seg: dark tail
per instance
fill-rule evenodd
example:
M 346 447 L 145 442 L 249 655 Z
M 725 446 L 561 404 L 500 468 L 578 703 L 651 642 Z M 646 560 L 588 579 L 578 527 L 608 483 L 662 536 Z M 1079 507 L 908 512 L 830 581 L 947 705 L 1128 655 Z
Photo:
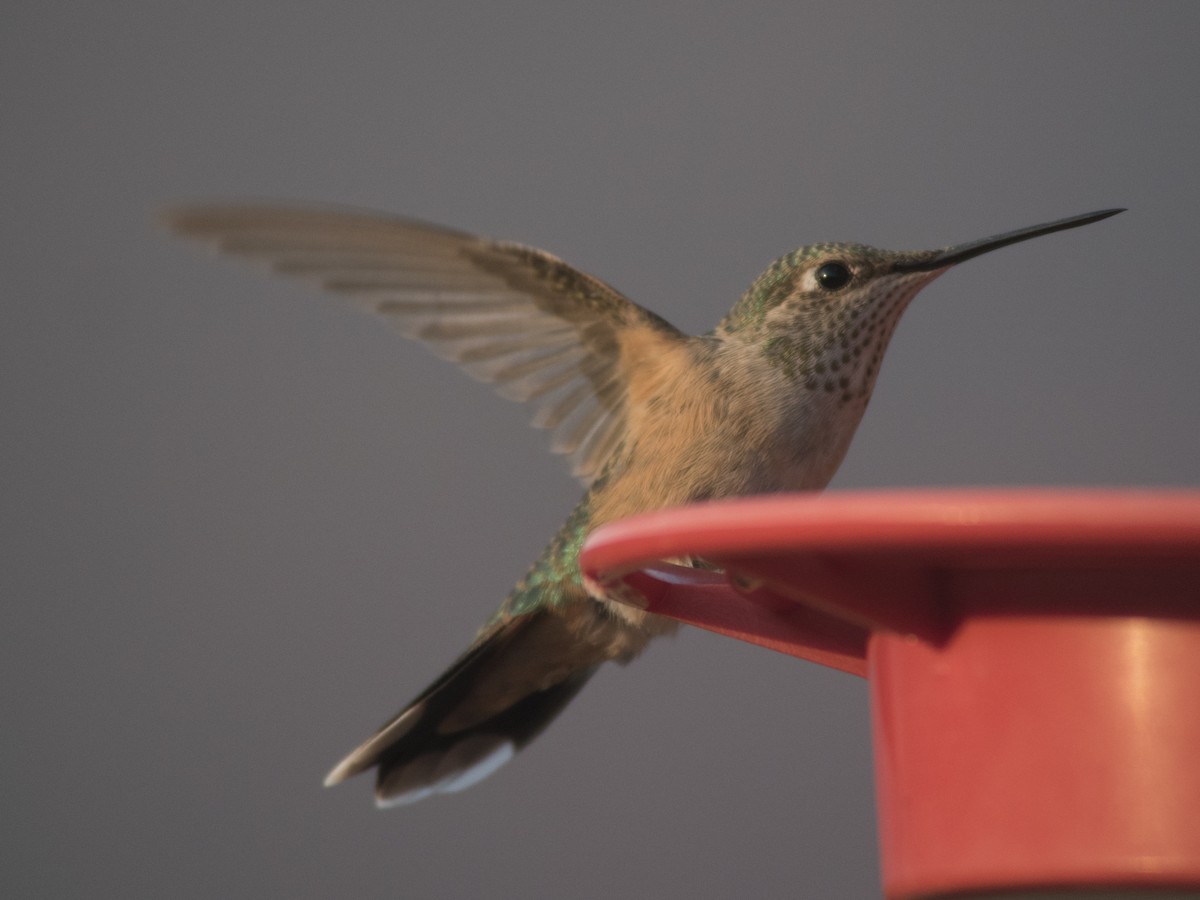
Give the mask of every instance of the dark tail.
M 325 785 L 332 785 L 377 766 L 376 795 L 379 806 L 410 804 L 436 793 L 461 791 L 490 775 L 543 730 L 587 682 L 603 657 L 578 638 L 561 615 L 542 610 L 502 622 L 481 636 L 438 680 L 341 762 L 326 776 Z

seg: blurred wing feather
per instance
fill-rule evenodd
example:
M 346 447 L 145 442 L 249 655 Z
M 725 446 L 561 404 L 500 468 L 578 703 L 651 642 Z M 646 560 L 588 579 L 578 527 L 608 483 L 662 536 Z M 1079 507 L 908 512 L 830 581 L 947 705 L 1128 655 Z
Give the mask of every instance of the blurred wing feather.
M 620 342 L 623 329 L 649 328 L 667 337 L 684 339 L 675 328 L 606 285 L 544 252 L 518 244 L 496 241 L 409 220 L 361 212 L 279 207 L 205 206 L 180 209 L 167 214 L 167 225 L 180 234 L 212 244 L 224 253 L 268 264 L 274 272 L 314 282 L 379 315 L 407 337 L 420 340 L 479 379 L 493 383 L 503 396 L 534 405 L 533 424 L 551 430 L 553 450 L 570 456 L 575 474 L 589 484 L 619 444 L 625 419 L 626 379 L 620 367 Z

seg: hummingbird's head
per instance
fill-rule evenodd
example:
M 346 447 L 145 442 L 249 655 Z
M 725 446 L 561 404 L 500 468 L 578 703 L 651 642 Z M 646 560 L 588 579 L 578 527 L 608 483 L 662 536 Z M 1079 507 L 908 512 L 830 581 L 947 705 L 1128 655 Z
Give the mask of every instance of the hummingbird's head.
M 906 253 L 887 251 L 858 244 L 826 243 L 799 248 L 775 261 L 751 286 L 719 326 L 716 334 L 726 340 L 751 344 L 771 364 L 803 388 L 839 396 L 845 401 L 868 398 L 893 331 L 912 298 L 926 285 L 943 273 L 950 264 L 930 269 L 911 267 L 926 262 L 933 253 Z
M 858 244 L 827 243 L 804 246 L 776 260 L 751 286 L 716 329 L 717 338 L 750 347 L 797 384 L 845 402 L 864 401 L 870 396 L 884 353 L 900 317 L 916 294 L 950 267 L 980 254 L 1037 236 L 1097 221 L 1122 211 L 1116 208 L 1078 216 L 938 250 L 920 251 L 889 251 Z

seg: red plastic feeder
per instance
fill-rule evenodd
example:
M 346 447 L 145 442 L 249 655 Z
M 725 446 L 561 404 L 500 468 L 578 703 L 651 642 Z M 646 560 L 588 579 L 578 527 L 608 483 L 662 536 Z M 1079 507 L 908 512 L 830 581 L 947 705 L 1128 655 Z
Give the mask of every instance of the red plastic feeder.
M 944 491 L 774 496 L 698 505 L 625 520 L 596 530 L 582 552 L 583 571 L 624 601 L 685 622 L 858 674 L 870 679 L 884 889 L 892 899 L 981 892 L 1105 890 L 1124 897 L 1147 891 L 1200 892 L 1200 491 Z M 697 556 L 724 568 L 724 574 L 662 562 Z

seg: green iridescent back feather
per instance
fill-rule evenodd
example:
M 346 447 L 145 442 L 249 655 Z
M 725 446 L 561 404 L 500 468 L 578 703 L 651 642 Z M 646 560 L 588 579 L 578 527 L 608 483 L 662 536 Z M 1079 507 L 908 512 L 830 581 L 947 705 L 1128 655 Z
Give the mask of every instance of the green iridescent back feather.
M 591 497 L 607 482 L 607 473 L 594 482 L 548 545 L 481 630 L 485 632 L 497 622 L 527 614 L 546 607 L 558 606 L 579 598 L 584 590 L 579 558 L 583 544 L 590 530 L 591 520 Z

